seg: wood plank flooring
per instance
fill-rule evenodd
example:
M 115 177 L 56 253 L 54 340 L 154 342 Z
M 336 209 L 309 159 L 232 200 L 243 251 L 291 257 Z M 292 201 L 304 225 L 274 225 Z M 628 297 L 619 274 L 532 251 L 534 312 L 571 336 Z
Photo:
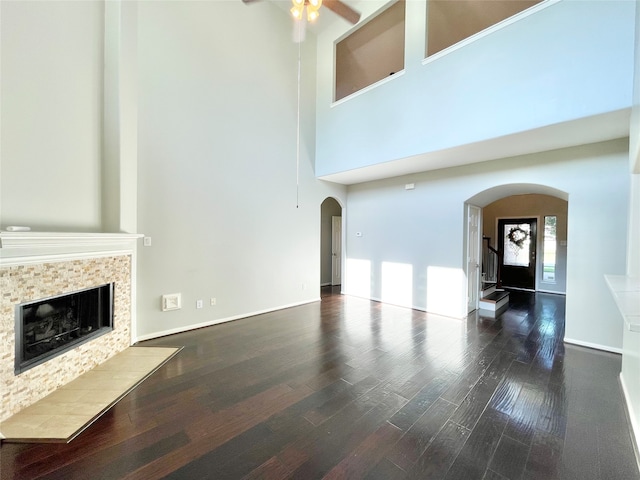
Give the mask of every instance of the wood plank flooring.
M 182 351 L 69 444 L 0 445 L 0 477 L 4 479 L 323 479 L 640 479 L 629 432 L 619 382 L 620 356 L 563 344 L 564 324 L 564 296 L 513 292 L 509 309 L 496 319 L 473 315 L 462 321 L 329 293 L 319 302 L 150 341 L 143 345 L 184 346 Z

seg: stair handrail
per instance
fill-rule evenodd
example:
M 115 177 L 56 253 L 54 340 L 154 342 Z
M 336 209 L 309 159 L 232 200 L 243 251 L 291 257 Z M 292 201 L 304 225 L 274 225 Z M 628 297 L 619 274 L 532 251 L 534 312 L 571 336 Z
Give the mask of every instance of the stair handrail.
M 497 288 L 501 288 L 501 264 L 500 259 L 501 257 L 498 251 L 490 245 L 491 239 L 490 237 L 483 236 L 483 258 L 482 273 L 483 281 L 490 283 L 496 283 Z

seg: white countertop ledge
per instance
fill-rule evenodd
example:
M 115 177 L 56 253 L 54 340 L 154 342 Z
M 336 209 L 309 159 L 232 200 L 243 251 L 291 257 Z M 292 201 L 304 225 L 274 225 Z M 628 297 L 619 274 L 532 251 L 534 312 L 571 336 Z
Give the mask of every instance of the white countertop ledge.
M 640 277 L 634 277 L 623 275 L 605 275 L 605 280 L 612 294 L 620 312 L 624 319 L 626 328 L 631 331 L 640 333 Z

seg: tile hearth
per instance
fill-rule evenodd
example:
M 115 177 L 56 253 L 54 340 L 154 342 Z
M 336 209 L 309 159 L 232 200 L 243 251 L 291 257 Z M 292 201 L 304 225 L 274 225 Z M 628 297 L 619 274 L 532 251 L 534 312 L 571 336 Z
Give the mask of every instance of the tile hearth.
M 116 355 L 35 403 L 0 423 L 0 435 L 10 442 L 36 442 L 67 443 L 83 431 L 112 406 L 179 352 L 181 348 L 157 347 L 130 347 Z

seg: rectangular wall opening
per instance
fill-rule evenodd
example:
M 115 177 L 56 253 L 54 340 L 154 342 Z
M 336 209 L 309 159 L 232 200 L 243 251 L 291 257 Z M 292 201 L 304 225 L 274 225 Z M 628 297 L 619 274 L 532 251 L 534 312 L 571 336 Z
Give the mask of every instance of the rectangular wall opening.
M 398 0 L 375 17 L 335 44 L 335 85 L 334 100 L 337 101 L 399 72 L 404 69 L 405 40 L 405 4 L 404 0 Z
M 541 2 L 541 0 L 430 0 L 427 4 L 427 33 L 425 57 L 429 57 L 484 30 Z

